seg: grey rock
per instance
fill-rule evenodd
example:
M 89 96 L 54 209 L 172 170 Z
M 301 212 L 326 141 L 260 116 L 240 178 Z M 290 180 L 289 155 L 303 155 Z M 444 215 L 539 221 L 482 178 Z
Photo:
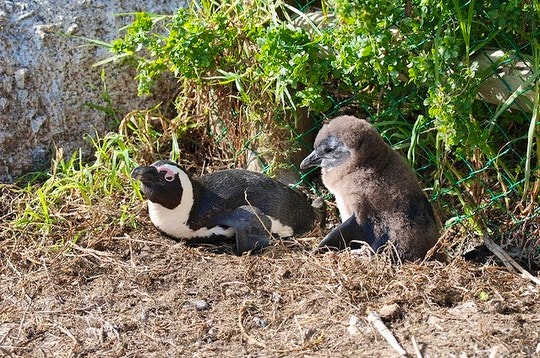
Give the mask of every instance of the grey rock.
M 85 156 L 91 152 L 91 147 L 85 137 L 96 133 L 104 133 L 112 120 L 104 113 L 87 105 L 89 103 L 103 106 L 102 91 L 103 85 L 100 74 L 101 68 L 92 67 L 93 64 L 111 55 L 105 49 L 89 46 L 85 38 L 110 41 L 118 36 L 118 30 L 133 18 L 117 15 L 121 13 L 145 11 L 172 15 L 180 6 L 186 6 L 187 1 L 157 0 L 23 0 L 19 1 L 0 1 L 0 182 L 9 182 L 26 172 L 43 168 L 50 160 L 54 146 L 63 148 L 66 158 L 81 147 Z M 133 69 L 112 63 L 106 66 L 108 92 L 120 117 L 134 109 L 146 108 L 170 98 L 174 90 L 174 81 L 162 85 L 157 96 L 144 98 L 138 97 Z
M 208 309 L 210 307 L 208 302 L 204 300 L 198 299 L 196 301 L 195 299 L 192 303 L 196 310 L 200 311 Z

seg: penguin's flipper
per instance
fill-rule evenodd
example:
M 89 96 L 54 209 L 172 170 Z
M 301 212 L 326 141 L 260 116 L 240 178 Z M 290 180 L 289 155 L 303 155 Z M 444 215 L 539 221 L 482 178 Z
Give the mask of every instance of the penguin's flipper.
M 222 220 L 220 220 L 220 224 L 230 226 L 235 230 L 236 242 L 236 249 L 238 256 L 245 252 L 262 249 L 270 244 L 271 228 L 271 220 L 262 211 L 255 207 L 246 205 L 236 208 L 232 213 Z
M 319 248 L 327 248 L 331 249 L 340 250 L 350 247 L 351 242 L 354 240 L 359 240 L 361 235 L 362 229 L 358 223 L 354 214 L 351 217 L 329 232 L 319 244 Z
M 360 248 L 362 242 L 367 243 L 372 249 L 375 252 L 388 241 L 388 234 L 381 234 L 379 238 L 375 233 L 374 227 L 372 221 L 368 220 L 360 225 L 354 213 L 350 218 L 345 221 L 328 233 L 325 237 L 319 244 L 319 248 L 327 248 L 341 250 L 349 247 L 353 249 Z

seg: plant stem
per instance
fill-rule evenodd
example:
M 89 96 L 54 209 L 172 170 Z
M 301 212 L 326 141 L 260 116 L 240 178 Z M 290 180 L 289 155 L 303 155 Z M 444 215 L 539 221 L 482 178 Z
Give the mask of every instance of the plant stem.
M 539 81 L 536 81 L 535 88 L 535 97 L 533 110 L 529 126 L 527 140 L 527 149 L 526 153 L 524 187 L 522 197 L 522 201 L 524 201 L 529 192 L 531 175 L 532 153 L 533 153 L 534 139 L 536 138 L 538 143 L 538 138 L 535 136 L 537 123 L 538 123 L 540 100 L 540 85 Z M 540 45 L 537 40 L 533 40 L 533 72 L 537 74 L 540 69 Z

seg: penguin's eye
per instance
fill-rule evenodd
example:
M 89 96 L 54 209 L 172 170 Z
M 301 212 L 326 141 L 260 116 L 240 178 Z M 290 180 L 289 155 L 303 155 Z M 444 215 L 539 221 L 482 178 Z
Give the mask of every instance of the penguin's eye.
M 166 181 L 171 182 L 174 180 L 174 175 L 167 173 L 164 177 Z
M 333 147 L 325 146 L 323 149 L 323 153 L 325 154 L 329 154 L 333 152 L 334 150 L 334 148 Z
M 317 148 L 317 152 L 321 160 L 320 166 L 323 168 L 332 168 L 340 165 L 346 161 L 350 156 L 350 151 L 346 145 L 341 140 L 334 136 L 329 136 L 322 141 Z
M 343 142 L 335 136 L 331 135 L 323 140 L 319 145 L 319 149 L 321 154 L 326 156 L 333 155 L 340 152 L 344 146 Z
M 162 176 L 163 174 L 164 179 L 168 182 L 170 182 L 174 181 L 176 173 L 172 170 L 166 166 L 160 166 L 162 167 L 158 167 L 157 169 Z

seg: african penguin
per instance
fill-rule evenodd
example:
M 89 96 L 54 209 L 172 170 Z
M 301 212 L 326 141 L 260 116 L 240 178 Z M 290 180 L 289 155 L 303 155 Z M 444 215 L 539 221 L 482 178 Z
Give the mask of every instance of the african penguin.
M 436 244 L 439 234 L 439 224 L 432 207 L 421 189 L 417 176 L 409 167 L 403 157 L 386 144 L 375 128 L 367 121 L 351 116 L 338 116 L 322 127 L 315 140 L 314 151 L 302 161 L 301 168 L 321 166 L 323 184 L 335 197 L 342 223 L 328 234 L 318 246 L 323 247 L 342 249 L 346 247 L 357 248 L 360 241 L 367 242 L 375 252 L 389 241 L 393 244 L 400 260 L 415 260 L 423 257 Z
M 236 237 L 236 249 L 238 254 L 268 246 L 271 233 L 281 238 L 305 233 L 314 228 L 319 217 L 317 212 L 303 195 L 279 182 L 259 173 L 240 169 L 234 169 L 219 171 L 192 179 L 174 162 L 161 160 L 149 166 L 139 166 L 133 170 L 132 177 L 141 181 L 141 189 L 148 202 L 149 215 L 152 222 L 157 228 L 169 236 L 197 243 L 212 242 L 221 237 Z

